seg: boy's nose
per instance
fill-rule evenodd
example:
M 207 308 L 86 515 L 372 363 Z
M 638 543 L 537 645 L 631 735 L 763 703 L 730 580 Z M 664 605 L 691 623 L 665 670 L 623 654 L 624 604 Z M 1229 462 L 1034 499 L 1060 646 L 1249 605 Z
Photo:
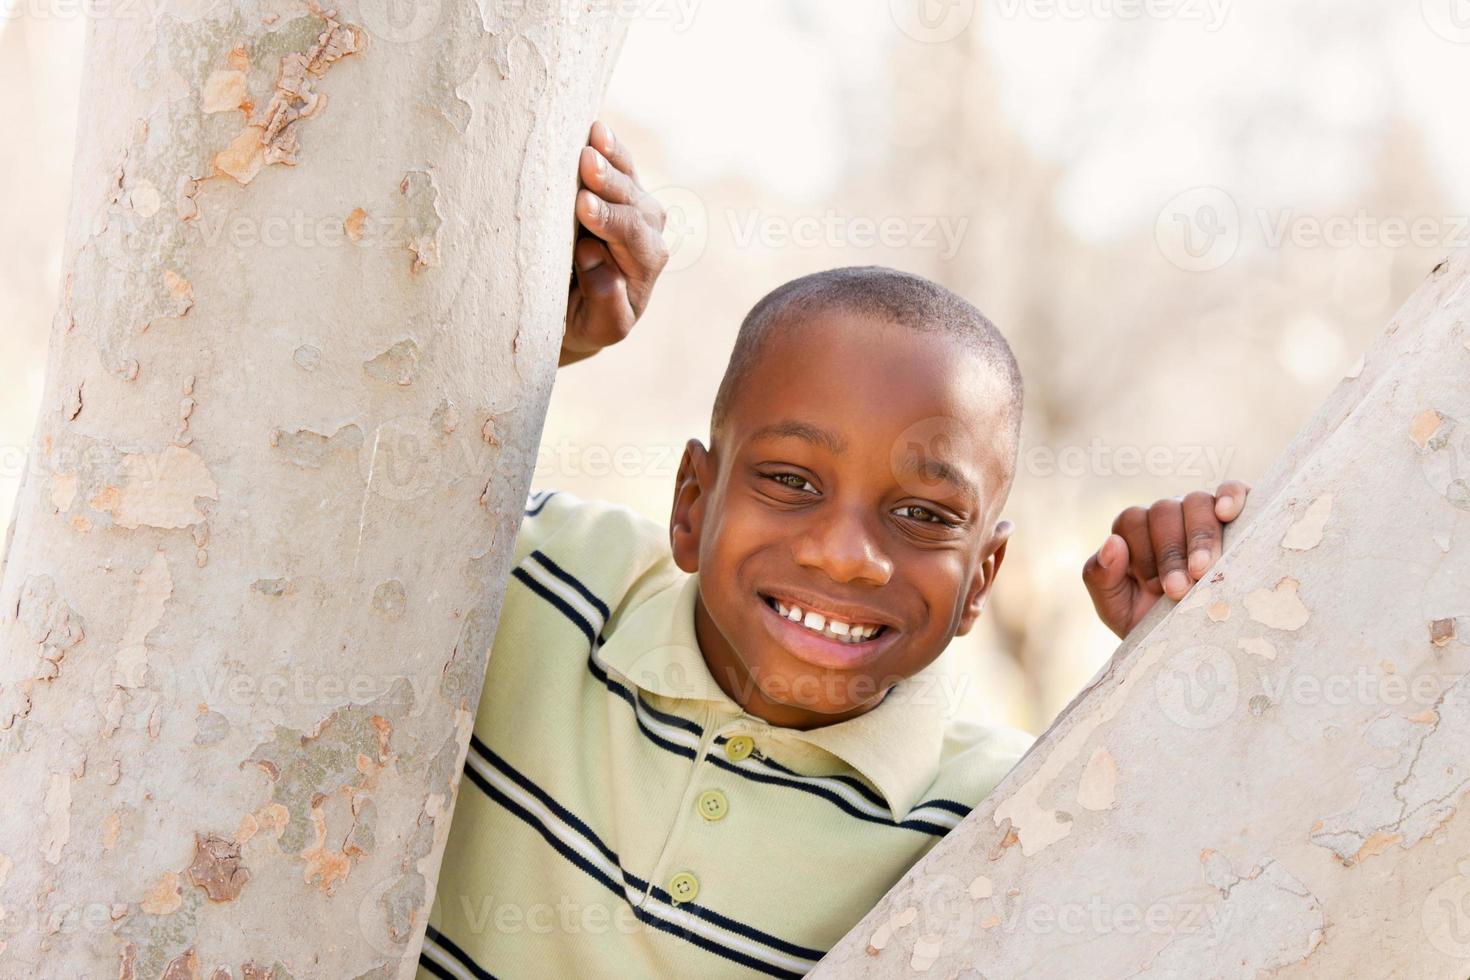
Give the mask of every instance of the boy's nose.
M 835 509 L 829 509 L 794 543 L 794 557 L 799 565 L 822 571 L 834 581 L 882 586 L 888 582 L 892 573 L 892 563 L 879 545 L 877 536 L 865 517 L 854 510 L 842 511 Z

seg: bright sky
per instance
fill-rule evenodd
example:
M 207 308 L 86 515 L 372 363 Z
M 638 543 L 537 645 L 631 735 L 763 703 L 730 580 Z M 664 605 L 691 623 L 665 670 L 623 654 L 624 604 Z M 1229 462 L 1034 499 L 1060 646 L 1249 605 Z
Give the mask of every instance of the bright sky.
M 822 0 L 752 4 L 721 0 L 609 0 L 637 13 L 609 94 L 610 105 L 656 132 L 669 134 L 670 167 L 679 180 L 696 183 L 724 175 L 744 177 L 790 200 L 824 196 L 855 157 L 890 152 L 887 58 L 897 44 L 921 45 L 898 27 L 903 11 L 922 3 L 935 16 L 970 17 L 954 44 L 980 40 L 999 78 L 1007 119 L 1040 158 L 1069 165 L 1058 202 L 1064 218 L 1085 238 L 1104 239 L 1155 217 L 1161 203 L 1179 189 L 1211 183 L 1264 196 L 1262 206 L 1306 208 L 1353 193 L 1366 174 L 1362 149 L 1395 115 L 1418 124 L 1454 207 L 1470 213 L 1470 136 L 1456 94 L 1470 91 L 1470 0 L 1331 0 Z M 0 0 L 0 33 L 15 10 L 48 9 L 61 0 Z M 46 43 L 77 44 L 80 31 L 45 30 Z M 1137 9 L 1156 11 L 1153 17 L 1125 17 Z
M 1181 189 L 1217 183 L 1263 207 L 1304 209 L 1353 195 L 1365 179 L 1375 138 L 1397 115 L 1421 126 L 1437 170 L 1457 209 L 1470 209 L 1470 169 L 1455 164 L 1470 157 L 1470 134 L 1455 94 L 1470 91 L 1470 0 L 1425 0 L 1394 5 L 1361 0 L 915 0 L 944 9 L 975 7 L 968 30 L 956 44 L 978 35 L 1000 79 L 1004 112 L 1038 157 L 1068 166 L 1058 202 L 1063 216 L 1085 239 L 1105 239 L 1155 218 L 1163 202 Z M 798 4 L 638 0 L 639 11 L 610 91 L 610 105 L 656 132 L 670 133 L 670 168 L 683 180 L 698 182 L 721 175 L 744 176 L 794 200 L 823 195 L 855 153 L 888 153 L 886 57 L 896 44 L 920 44 L 897 28 L 892 10 L 912 6 L 911 0 L 805 0 Z M 1125 19 L 1123 11 L 1155 10 L 1152 18 Z

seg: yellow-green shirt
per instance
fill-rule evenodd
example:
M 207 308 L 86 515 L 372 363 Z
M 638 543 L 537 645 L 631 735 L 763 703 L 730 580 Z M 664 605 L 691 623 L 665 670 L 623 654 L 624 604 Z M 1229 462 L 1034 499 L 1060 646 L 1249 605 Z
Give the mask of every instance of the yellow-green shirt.
M 982 799 L 1030 746 L 1032 738 L 1013 729 L 946 720 L 953 687 L 938 664 L 896 686 L 880 705 L 858 718 L 809 732 L 775 727 L 744 713 L 718 686 L 698 652 L 693 613 L 699 578 L 674 566 L 665 529 L 625 508 L 553 492 L 532 495 L 518 539 L 417 976 L 526 978 L 802 976 L 938 840 Z

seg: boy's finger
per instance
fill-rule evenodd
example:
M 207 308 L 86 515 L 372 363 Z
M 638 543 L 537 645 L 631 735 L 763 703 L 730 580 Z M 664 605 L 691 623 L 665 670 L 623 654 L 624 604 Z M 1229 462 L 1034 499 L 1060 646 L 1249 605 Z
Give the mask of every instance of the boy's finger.
M 668 259 L 668 251 L 662 237 L 648 223 L 637 205 L 625 204 L 610 204 L 585 189 L 578 193 L 576 210 L 578 218 L 588 230 L 606 243 L 612 257 L 627 278 L 630 298 L 635 312 L 641 313 L 648 300 L 654 281 Z
M 1222 526 L 1215 513 L 1215 496 L 1202 491 L 1197 491 L 1187 495 L 1181 503 L 1188 545 L 1188 571 L 1191 579 L 1199 581 L 1218 558 L 1222 550 Z
M 589 146 L 583 149 L 579 165 L 579 174 L 585 186 L 593 191 L 601 198 L 612 203 L 625 204 L 633 203 L 644 194 L 628 176 L 612 167 L 607 159 L 593 147 Z
M 637 176 L 631 154 L 606 123 L 599 121 L 593 124 L 589 137 L 591 145 L 603 154 L 615 168 L 630 177 L 636 182 Z
M 1148 515 L 1149 534 L 1161 584 L 1166 595 L 1177 601 L 1186 593 L 1191 584 L 1187 568 L 1186 533 L 1184 517 L 1180 501 L 1172 498 L 1158 501 L 1149 508 Z
M 1221 484 L 1215 494 L 1215 515 L 1222 522 L 1228 523 L 1238 517 L 1243 509 L 1251 487 L 1242 481 L 1230 480 Z
M 1120 536 L 1125 543 L 1131 572 L 1139 584 L 1146 584 L 1158 575 L 1148 528 L 1148 510 L 1135 506 L 1123 511 L 1115 521 L 1112 530 L 1114 534 Z
M 1113 533 L 1103 544 L 1095 554 L 1088 559 L 1083 568 L 1083 579 L 1098 615 L 1108 627 L 1121 636 L 1127 632 L 1137 585 L 1129 575 L 1128 547 L 1121 536 Z
M 604 243 L 594 237 L 582 236 L 577 239 L 574 250 L 573 263 L 575 272 L 579 280 L 599 267 L 612 261 Z
M 597 350 L 625 339 L 633 327 L 636 317 L 629 300 L 626 279 L 613 261 L 604 243 L 592 238 L 583 238 L 578 241 L 574 255 L 576 286 L 582 297 L 584 309 L 576 324 L 569 324 L 568 330 L 576 330 L 576 336 L 568 337 L 565 345 L 578 349 Z

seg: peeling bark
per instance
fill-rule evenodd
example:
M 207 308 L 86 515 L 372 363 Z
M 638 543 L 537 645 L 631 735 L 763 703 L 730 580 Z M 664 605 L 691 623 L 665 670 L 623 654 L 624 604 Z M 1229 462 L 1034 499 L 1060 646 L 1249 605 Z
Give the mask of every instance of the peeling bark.
M 412 977 L 560 346 L 578 157 L 624 26 L 608 8 L 437 3 L 433 25 L 404 25 L 369 3 L 324 8 L 238 0 L 143 18 L 93 18 L 64 280 L 31 458 L 0 575 L 0 928 L 0 977 L 183 978 Z
M 1258 484 L 1245 514 L 1231 527 L 1218 572 L 1175 605 L 1162 601 L 986 801 L 943 841 L 824 959 L 815 976 L 1058 977 L 1451 977 L 1470 973 L 1470 588 L 1470 433 L 1457 421 L 1470 415 L 1470 253 L 1442 264 Z

